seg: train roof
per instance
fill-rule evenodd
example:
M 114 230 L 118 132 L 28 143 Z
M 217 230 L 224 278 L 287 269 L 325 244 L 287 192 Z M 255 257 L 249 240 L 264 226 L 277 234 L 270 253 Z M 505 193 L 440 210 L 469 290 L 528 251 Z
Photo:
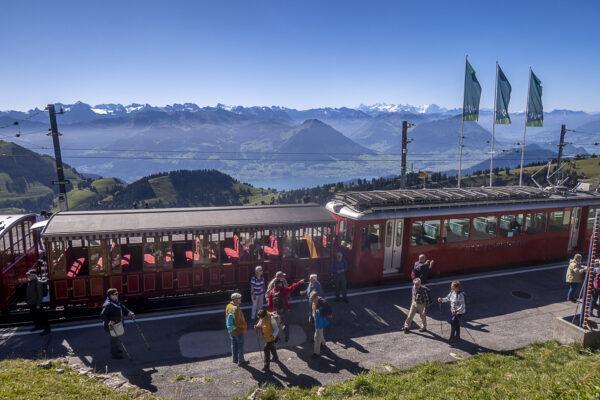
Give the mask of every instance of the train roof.
M 457 188 L 398 190 L 337 193 L 327 205 L 328 209 L 337 214 L 353 218 L 366 219 L 408 217 L 422 215 L 436 215 L 517 210 L 525 208 L 546 208 L 591 205 L 600 205 L 600 195 L 587 193 L 575 192 L 553 193 L 546 190 L 532 187 L 507 186 L 503 187 Z
M 0 215 L 0 236 L 4 234 L 7 231 L 14 225 L 23 219 L 29 217 L 35 216 L 35 214 L 15 214 L 11 215 Z
M 133 236 L 191 232 L 196 233 L 221 231 L 225 229 L 232 230 L 287 229 L 300 226 L 305 227 L 327 226 L 335 224 L 336 220 L 325 208 L 316 204 L 289 205 L 185 208 L 146 209 L 99 211 L 84 211 L 60 212 L 53 215 L 49 221 L 42 235 L 45 238 L 93 237 L 98 238 L 125 235 Z

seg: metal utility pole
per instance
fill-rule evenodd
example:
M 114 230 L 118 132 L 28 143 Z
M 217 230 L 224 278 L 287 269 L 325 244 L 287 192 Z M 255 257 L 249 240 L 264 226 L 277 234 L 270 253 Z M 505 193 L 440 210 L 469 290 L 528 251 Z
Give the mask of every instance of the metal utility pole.
M 46 135 L 52 136 L 54 149 L 58 181 L 55 183 L 59 185 L 59 195 L 58 200 L 60 211 L 66 211 L 68 208 L 66 192 L 66 184 L 63 167 L 60 147 L 59 138 L 60 134 L 57 128 L 55 105 L 53 104 L 48 104 L 46 108 L 49 112 L 49 116 L 51 128 L 51 132 Z M 58 113 L 62 115 L 62 110 Z
M 559 147 L 558 154 L 556 170 L 560 168 L 563 153 L 563 149 L 565 145 L 565 144 L 564 140 L 567 129 L 565 124 L 562 124 L 561 127 L 560 140 L 558 146 Z
M 412 127 L 415 125 L 406 121 L 402 121 L 402 138 L 401 173 L 401 188 L 406 190 L 406 173 L 407 151 L 407 144 L 413 140 L 407 138 L 407 132 L 408 128 Z
M 402 153 L 401 158 L 402 156 L 401 163 L 401 188 L 406 190 L 406 169 L 407 147 L 407 137 L 408 121 L 402 121 Z

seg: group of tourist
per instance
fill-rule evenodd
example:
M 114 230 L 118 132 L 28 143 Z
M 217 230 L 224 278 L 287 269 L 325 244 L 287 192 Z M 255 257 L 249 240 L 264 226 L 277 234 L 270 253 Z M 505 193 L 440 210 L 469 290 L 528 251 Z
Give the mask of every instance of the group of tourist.
M 279 362 L 276 348 L 276 344 L 282 336 L 284 342 L 288 342 L 290 334 L 288 319 L 288 313 L 290 309 L 289 300 L 290 295 L 303 284 L 307 283 L 307 287 L 300 291 L 300 295 L 308 297 L 308 323 L 314 326 L 314 349 L 312 358 L 320 358 L 321 350 L 326 348 L 324 330 L 329 324 L 332 309 L 324 297 L 324 292 L 316 274 L 310 275 L 308 282 L 301 280 L 289 285 L 284 272 L 278 271 L 270 282 L 266 283 L 262 266 L 256 266 L 255 272 L 250 281 L 250 291 L 252 303 L 251 316 L 257 334 L 264 339 L 264 371 L 270 371 L 270 362 Z M 231 301 L 227 306 L 225 312 L 227 328 L 231 342 L 232 360 L 236 365 L 244 365 L 248 363 L 244 358 L 244 335 L 248 327 L 240 307 L 242 295 L 236 292 L 231 295 Z M 344 301 L 348 303 L 347 294 L 346 279 L 347 265 L 340 251 L 332 262 L 330 271 L 336 286 L 336 301 L 340 301 L 340 292 Z M 266 300 L 267 307 L 262 307 Z
M 567 269 L 566 278 L 566 283 L 568 284 L 569 288 L 566 301 L 576 302 L 579 297 L 581 297 L 582 285 L 586 277 L 587 270 L 587 266 L 582 264 L 582 254 L 576 254 L 570 261 Z M 596 316 L 600 317 L 600 306 L 599 302 L 600 298 L 600 259 L 595 259 L 591 264 L 590 278 L 591 286 L 591 291 L 590 295 L 591 299 L 591 303 L 589 309 L 592 316 L 595 308 L 597 312 Z

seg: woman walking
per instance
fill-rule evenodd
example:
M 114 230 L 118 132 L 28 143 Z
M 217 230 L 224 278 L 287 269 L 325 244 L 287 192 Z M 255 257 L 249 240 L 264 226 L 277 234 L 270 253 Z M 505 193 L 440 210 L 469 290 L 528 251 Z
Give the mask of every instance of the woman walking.
M 451 290 L 445 298 L 438 298 L 438 302 L 450 302 L 451 312 L 451 334 L 449 339 L 449 343 L 453 343 L 460 339 L 460 319 L 466 310 L 465 300 L 463 292 L 459 289 L 461 285 L 459 281 L 453 281 L 451 284 Z

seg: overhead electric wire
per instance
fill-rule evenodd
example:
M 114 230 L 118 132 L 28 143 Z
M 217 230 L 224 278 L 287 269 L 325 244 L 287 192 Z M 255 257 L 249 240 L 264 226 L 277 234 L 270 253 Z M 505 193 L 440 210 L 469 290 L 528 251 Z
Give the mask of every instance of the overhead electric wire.
M 18 125 L 22 122 L 24 122 L 36 116 L 45 111 L 46 110 L 38 110 L 37 112 L 26 117 L 22 119 L 13 121 L 12 123 L 6 125 L 0 126 L 0 129 L 3 129 Z

